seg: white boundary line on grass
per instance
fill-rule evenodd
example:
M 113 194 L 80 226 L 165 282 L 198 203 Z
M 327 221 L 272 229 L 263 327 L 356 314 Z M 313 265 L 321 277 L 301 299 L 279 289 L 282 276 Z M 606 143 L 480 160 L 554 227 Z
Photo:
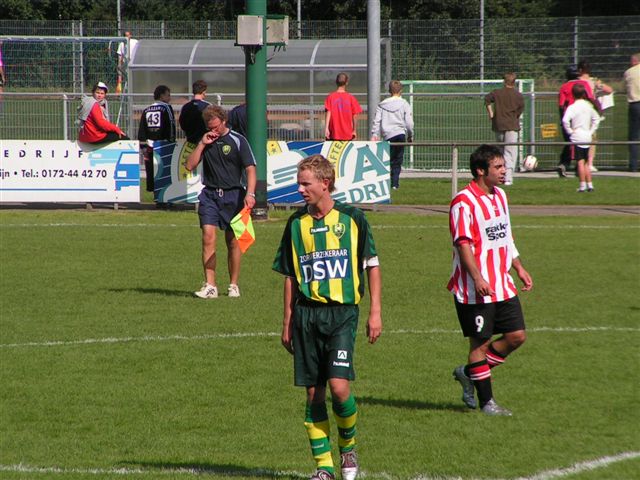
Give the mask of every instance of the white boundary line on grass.
M 208 334 L 188 336 L 182 335 L 157 336 L 93 338 L 76 340 L 66 340 L 0 344 L 0 349 L 30 347 L 46 347 L 103 344 L 142 342 L 189 341 L 224 339 L 271 337 L 280 337 L 280 332 L 233 332 L 229 333 Z M 580 327 L 542 327 L 526 329 L 530 332 L 556 332 L 560 333 L 567 332 L 573 333 L 596 332 L 640 332 L 640 328 L 628 327 L 612 327 L 602 326 Z M 423 330 L 411 329 L 399 329 L 382 332 L 386 335 L 403 334 L 414 334 L 418 335 L 433 334 L 457 334 L 461 332 L 456 329 L 427 329 Z
M 640 458 L 640 452 L 635 452 L 624 452 L 616 455 L 601 457 L 594 460 L 576 463 L 570 467 L 544 471 L 528 477 L 521 477 L 514 480 L 548 480 L 567 476 L 604 467 L 614 463 L 630 459 Z
M 109 344 L 139 342 L 160 342 L 177 340 L 178 341 L 190 341 L 220 339 L 233 338 L 262 337 L 271 337 L 280 336 L 280 333 L 274 332 L 237 332 L 235 333 L 227 333 L 211 334 L 188 336 L 181 335 L 159 336 L 125 337 L 113 337 L 99 338 L 65 341 L 55 341 L 33 342 L 6 344 L 0 344 L 0 348 L 39 347 L 62 346 L 99 344 Z
M 102 475 L 132 475 L 136 474 L 145 475 L 174 475 L 178 474 L 200 476 L 204 475 L 219 476 L 247 476 L 268 475 L 274 477 L 290 477 L 307 478 L 303 473 L 292 471 L 278 471 L 263 469 L 250 469 L 245 471 L 199 468 L 152 469 L 132 468 L 85 468 L 38 467 L 21 464 L 15 465 L 0 465 L 0 472 L 26 473 L 37 474 L 79 474 Z M 551 480 L 605 467 L 618 462 L 640 457 L 640 452 L 624 452 L 616 455 L 602 457 L 592 460 L 576 463 L 569 467 L 543 471 L 527 477 L 519 477 L 512 480 Z M 377 473 L 362 471 L 360 475 L 363 478 L 378 478 L 389 480 L 396 478 L 392 475 L 384 472 Z M 463 477 L 451 477 L 420 475 L 411 480 L 465 480 Z M 481 480 L 479 478 L 466 480 Z

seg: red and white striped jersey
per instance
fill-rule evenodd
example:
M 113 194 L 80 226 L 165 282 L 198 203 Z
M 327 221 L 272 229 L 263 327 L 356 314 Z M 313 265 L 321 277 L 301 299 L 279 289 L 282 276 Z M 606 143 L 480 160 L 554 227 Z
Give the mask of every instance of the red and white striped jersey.
M 465 304 L 492 303 L 507 300 L 517 295 L 517 291 L 514 281 L 509 272 L 511 268 L 513 259 L 519 256 L 512 237 L 509 212 L 506 195 L 503 189 L 495 187 L 493 194 L 485 194 L 474 180 L 469 185 L 459 192 L 451 202 L 449 214 L 450 230 L 453 242 L 453 271 L 447 287 L 456 297 L 459 302 Z M 464 240 L 468 241 L 479 269 L 483 277 L 490 285 L 495 294 L 489 296 L 477 296 L 474 281 L 462 266 L 456 243 Z

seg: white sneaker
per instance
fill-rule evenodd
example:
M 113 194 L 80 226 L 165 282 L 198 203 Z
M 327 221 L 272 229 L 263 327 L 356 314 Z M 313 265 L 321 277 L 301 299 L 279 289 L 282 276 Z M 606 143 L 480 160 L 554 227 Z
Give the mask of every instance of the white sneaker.
M 240 291 L 238 285 L 234 284 L 230 284 L 228 288 L 228 296 L 231 297 L 235 298 L 240 297 Z
M 194 292 L 194 295 L 200 298 L 207 299 L 217 298 L 218 294 L 217 287 L 209 284 L 205 282 L 202 287 L 199 291 Z
M 342 480 L 355 480 L 359 470 L 358 459 L 355 450 L 351 450 L 351 451 L 341 454 L 341 476 Z

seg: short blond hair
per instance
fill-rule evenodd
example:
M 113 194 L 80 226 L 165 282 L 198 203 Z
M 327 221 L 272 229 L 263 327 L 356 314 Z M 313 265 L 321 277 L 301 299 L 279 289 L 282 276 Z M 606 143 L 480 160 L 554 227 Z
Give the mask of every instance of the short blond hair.
M 400 94 L 402 92 L 403 88 L 402 84 L 400 81 L 396 80 L 392 80 L 389 84 L 389 93 L 392 95 Z
M 317 154 L 308 157 L 300 161 L 297 166 L 298 173 L 305 170 L 311 171 L 316 179 L 320 181 L 327 180 L 329 181 L 328 190 L 331 192 L 335 191 L 335 170 L 333 164 L 326 159 L 323 155 Z

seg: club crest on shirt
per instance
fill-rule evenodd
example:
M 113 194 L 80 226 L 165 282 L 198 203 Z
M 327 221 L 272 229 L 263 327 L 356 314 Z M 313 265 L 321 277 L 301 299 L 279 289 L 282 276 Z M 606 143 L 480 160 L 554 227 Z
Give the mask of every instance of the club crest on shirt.
M 345 224 L 341 223 L 337 223 L 332 226 L 332 230 L 335 236 L 339 239 L 343 236 L 346 230 Z
M 231 151 L 231 146 L 229 145 L 224 145 L 222 149 L 223 154 L 228 155 Z

